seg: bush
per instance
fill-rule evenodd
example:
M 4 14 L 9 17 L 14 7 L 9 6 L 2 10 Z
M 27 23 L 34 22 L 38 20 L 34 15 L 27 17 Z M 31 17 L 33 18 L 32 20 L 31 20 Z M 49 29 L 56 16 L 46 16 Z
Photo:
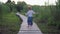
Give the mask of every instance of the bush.
M 2 4 L 2 8 L 1 11 L 2 9 L 2 14 L 10 13 L 9 12 L 10 10 L 8 6 L 4 4 Z
M 17 34 L 20 28 L 21 23 L 21 19 L 18 18 L 14 12 L 8 14 L 6 14 L 2 16 L 2 23 L 0 23 L 1 26 L 0 27 L 2 27 L 2 30 L 1 28 L 2 31 L 1 30 L 2 33 L 3 34 Z

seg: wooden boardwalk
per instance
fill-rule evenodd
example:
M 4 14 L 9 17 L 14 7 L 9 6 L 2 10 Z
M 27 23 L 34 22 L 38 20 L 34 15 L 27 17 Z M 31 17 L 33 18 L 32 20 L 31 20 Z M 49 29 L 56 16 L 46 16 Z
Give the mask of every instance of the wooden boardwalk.
M 20 16 L 23 21 L 21 25 L 21 27 L 18 33 L 19 34 L 42 34 L 41 30 L 40 30 L 36 24 L 36 23 L 33 22 L 33 26 L 28 28 L 27 25 L 28 27 L 27 22 L 27 17 L 18 13 L 15 13 Z

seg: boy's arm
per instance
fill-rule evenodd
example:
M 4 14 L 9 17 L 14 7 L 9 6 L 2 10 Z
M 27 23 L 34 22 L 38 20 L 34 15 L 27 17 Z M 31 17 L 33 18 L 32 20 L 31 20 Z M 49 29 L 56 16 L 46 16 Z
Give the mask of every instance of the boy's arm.
M 27 13 L 24 14 L 27 16 Z
M 35 12 L 32 13 L 37 14 Z
M 37 12 L 33 11 L 33 14 L 39 14 Z
M 37 12 L 33 12 L 33 14 L 39 14 Z
M 37 14 L 34 12 L 33 10 L 33 14 Z

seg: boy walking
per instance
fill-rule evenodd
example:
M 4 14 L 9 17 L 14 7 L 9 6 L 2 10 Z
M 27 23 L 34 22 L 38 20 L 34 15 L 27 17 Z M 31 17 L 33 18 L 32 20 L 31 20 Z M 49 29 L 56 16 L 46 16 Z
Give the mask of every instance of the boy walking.
M 33 19 L 33 14 L 35 14 L 35 12 L 33 11 L 31 6 L 28 6 L 28 10 L 27 14 L 26 14 L 28 18 L 27 23 L 28 21 L 28 27 L 33 25 L 33 21 L 32 23 Z

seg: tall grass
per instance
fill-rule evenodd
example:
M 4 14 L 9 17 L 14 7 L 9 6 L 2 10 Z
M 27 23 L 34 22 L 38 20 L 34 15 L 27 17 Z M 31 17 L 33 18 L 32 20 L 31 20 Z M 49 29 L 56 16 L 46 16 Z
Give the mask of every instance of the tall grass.
M 0 15 L 1 19 L 0 17 L 0 33 L 3 34 L 17 34 L 20 28 L 21 22 L 22 22 L 21 19 L 18 18 L 18 16 L 16 16 L 16 12 L 15 11 L 17 10 L 10 11 L 10 8 L 5 4 L 1 4 L 1 8 L 0 9 L 1 9 L 0 13 L 1 11 Z

